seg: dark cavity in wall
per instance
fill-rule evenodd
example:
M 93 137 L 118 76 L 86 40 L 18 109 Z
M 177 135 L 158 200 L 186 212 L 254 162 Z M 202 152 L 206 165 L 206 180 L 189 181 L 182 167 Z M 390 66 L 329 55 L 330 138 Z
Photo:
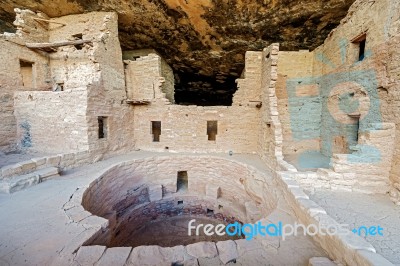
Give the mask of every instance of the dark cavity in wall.
M 33 66 L 34 64 L 33 62 L 29 62 L 24 60 L 20 60 L 20 72 L 22 79 L 24 89 L 25 88 L 33 88 L 34 86 Z
M 236 79 L 240 76 L 219 76 L 213 77 L 198 75 L 199 74 L 177 72 L 175 83 L 175 100 L 177 104 L 184 105 L 213 106 L 231 106 L 232 104 L 233 95 L 237 89 Z
M 99 139 L 102 139 L 107 137 L 108 130 L 107 129 L 107 117 L 103 117 L 102 116 L 98 117 L 98 135 Z
M 16 31 L 16 29 L 15 24 L 14 26 L 12 22 L 15 20 L 15 15 L 16 14 L 12 13 L 1 12 L 0 17 L 0 33 L 6 32 L 15 33 Z
M 218 122 L 216 121 L 207 121 L 207 130 L 208 140 L 211 141 L 216 141 L 216 137 L 218 132 L 217 125 L 218 127 Z
M 160 142 L 161 128 L 161 121 L 151 121 L 151 133 L 153 136 L 153 142 Z
M 177 191 L 187 191 L 188 189 L 188 176 L 187 171 L 178 171 L 177 176 Z
M 366 39 L 364 39 L 360 41 L 359 46 L 359 61 L 360 61 L 364 60 L 365 56 L 365 55 Z

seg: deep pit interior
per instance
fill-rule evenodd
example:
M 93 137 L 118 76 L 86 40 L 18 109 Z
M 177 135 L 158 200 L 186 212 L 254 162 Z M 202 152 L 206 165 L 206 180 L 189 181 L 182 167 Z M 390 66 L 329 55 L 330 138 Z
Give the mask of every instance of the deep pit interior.
M 202 241 L 217 241 L 241 239 L 243 235 L 234 237 L 228 236 L 207 236 L 202 232 L 197 237 L 194 230 L 192 235 L 188 236 L 188 221 L 195 219 L 194 225 L 209 223 L 213 225 L 235 223 L 251 223 L 264 216 L 270 214 L 277 206 L 277 192 L 266 193 L 264 182 L 257 182 L 256 177 L 259 173 L 235 162 L 219 158 L 195 157 L 154 158 L 137 161 L 127 162 L 114 166 L 93 182 L 85 192 L 82 201 L 84 208 L 95 215 L 108 219 L 110 225 L 84 245 L 100 245 L 110 247 L 153 245 L 168 247 L 191 244 Z M 260 194 L 263 190 L 265 195 Z

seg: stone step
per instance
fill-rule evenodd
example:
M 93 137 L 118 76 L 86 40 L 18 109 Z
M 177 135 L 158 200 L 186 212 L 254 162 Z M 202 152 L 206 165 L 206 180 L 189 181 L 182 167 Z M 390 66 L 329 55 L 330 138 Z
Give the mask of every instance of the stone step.
M 41 169 L 28 174 L 13 177 L 9 179 L 4 179 L 0 181 L 0 192 L 9 193 L 13 193 L 19 191 L 37 184 L 48 178 L 52 177 L 59 176 L 59 169 L 56 167 L 49 167 L 47 168 Z

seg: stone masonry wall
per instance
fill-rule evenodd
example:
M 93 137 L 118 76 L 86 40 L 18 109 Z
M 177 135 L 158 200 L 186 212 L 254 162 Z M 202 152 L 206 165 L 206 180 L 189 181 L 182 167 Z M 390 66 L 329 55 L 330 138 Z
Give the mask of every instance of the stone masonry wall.
M 345 171 L 356 173 L 356 184 L 352 187 L 371 192 L 387 192 L 389 172 L 392 167 L 391 179 L 396 180 L 399 176 L 394 167 L 399 159 L 397 153 L 400 143 L 398 139 L 394 137 L 399 131 L 399 122 L 394 113 L 398 106 L 392 99 L 399 98 L 394 94 L 399 85 L 398 76 L 387 68 L 387 64 L 396 64 L 394 58 L 399 52 L 394 50 L 389 55 L 390 47 L 398 45 L 400 11 L 398 1 L 383 0 L 375 2 L 357 1 L 351 8 L 348 15 L 326 40 L 324 44 L 315 50 L 314 75 L 321 75 L 320 86 L 323 99 L 321 141 L 322 152 L 327 155 L 353 152 L 353 155 L 334 155 L 332 165 L 335 172 L 341 173 Z M 359 61 L 359 41 L 362 34 L 366 34 L 366 47 L 363 61 Z M 353 183 L 352 178 L 344 178 L 343 183 Z M 394 157 L 392 162 L 393 146 L 395 147 Z M 347 158 L 347 163 L 343 163 L 343 158 Z M 359 116 L 359 122 L 353 120 Z
M 78 51 L 74 46 L 70 47 L 66 47 L 60 48 L 60 51 L 51 55 L 50 61 L 52 80 L 52 84 L 63 84 L 65 89 L 71 89 L 84 86 L 87 86 L 93 83 L 100 83 L 101 78 L 100 65 L 99 63 L 93 61 L 94 47 L 88 47 Z
M 156 97 L 157 90 L 153 87 L 155 82 L 156 83 L 162 82 L 161 91 L 170 102 L 174 104 L 174 76 L 172 68 L 167 63 L 155 50 L 149 49 L 125 51 L 123 53 L 123 57 L 125 65 L 125 72 L 126 84 L 128 99 L 152 99 Z M 147 68 L 145 72 L 143 68 Z M 149 60 L 154 62 L 148 62 Z
M 379 130 L 374 129 L 373 127 L 369 130 L 359 134 L 359 144 L 355 146 L 356 151 L 351 154 L 333 154 L 331 161 L 331 169 L 320 169 L 316 172 L 292 172 L 293 177 L 301 184 L 303 188 L 312 191 L 322 188 L 325 189 L 338 190 L 351 192 L 372 193 L 377 193 L 386 194 L 390 189 L 390 181 L 389 177 L 392 160 L 394 146 L 386 143 L 393 143 L 395 136 L 395 128 L 393 123 L 380 123 L 375 125 Z M 379 147 L 379 150 L 375 150 L 371 147 Z
M 92 62 L 99 65 L 100 81 L 94 80 L 91 86 L 88 86 L 88 105 L 87 114 L 89 150 L 96 153 L 100 156 L 130 152 L 134 150 L 135 143 L 132 128 L 134 125 L 133 115 L 134 111 L 127 105 L 124 102 L 127 96 L 126 94 L 124 68 L 122 58 L 122 53 L 118 37 L 118 19 L 116 13 L 104 12 L 97 12 L 92 14 L 85 14 L 81 19 L 85 22 L 83 31 L 84 38 L 94 38 L 93 49 L 93 57 L 89 57 Z M 99 138 L 99 118 L 103 118 L 106 134 L 103 138 Z M 75 18 L 71 17 L 61 17 L 71 21 Z
M 295 154 L 307 150 L 319 150 L 319 141 L 321 121 L 321 105 L 317 89 L 311 85 L 302 85 L 302 80 L 295 80 L 300 77 L 312 77 L 313 73 L 312 65 L 313 61 L 313 53 L 308 51 L 290 52 L 280 51 L 278 57 L 278 77 L 276 85 L 276 95 L 278 99 L 278 108 L 280 120 L 282 124 L 283 138 L 283 152 L 285 155 L 290 154 Z M 307 98 L 308 101 L 304 101 L 304 97 Z
M 278 161 L 283 159 L 282 146 L 283 146 L 282 127 L 280 116 L 278 112 L 278 102 L 276 88 L 277 90 L 278 68 L 278 63 L 279 44 L 273 44 L 264 49 L 262 54 L 263 60 L 261 67 L 262 71 L 261 90 L 262 101 L 260 125 L 261 129 L 261 133 L 259 135 L 259 154 L 266 164 L 272 169 L 279 169 Z
M 174 96 L 175 91 L 174 86 L 175 83 L 174 78 L 173 70 L 172 69 L 162 57 L 161 60 L 161 76 L 164 77 L 165 81 L 163 83 L 161 88 L 162 92 L 166 94 L 166 98 L 172 103 L 175 103 Z
M 350 10 L 348 15 L 328 37 L 325 43 L 312 52 L 280 52 L 278 63 L 279 72 L 277 90 L 279 112 L 283 128 L 284 144 L 284 155 L 321 151 L 324 156 L 333 157 L 330 169 L 321 170 L 307 178 L 308 174 L 299 173 L 296 177 L 300 183 L 337 189 L 354 190 L 372 193 L 384 193 L 388 191 L 389 172 L 391 168 L 391 179 L 395 187 L 398 179 L 397 166 L 398 141 L 393 132 L 398 132 L 397 109 L 396 94 L 398 83 L 398 64 L 395 59 L 399 51 L 393 48 L 398 47 L 399 25 L 399 5 L 397 1 L 386 0 L 377 2 L 356 1 Z M 361 41 L 366 39 L 365 52 L 361 61 L 359 58 Z M 394 190 L 392 197 L 400 198 L 400 194 Z M 391 146 L 395 141 L 394 152 Z M 394 159 L 392 164 L 392 154 L 394 154 Z
M 2 104 L 0 106 L 0 151 L 5 152 L 11 151 L 20 148 L 19 143 L 16 138 L 18 126 L 14 114 L 14 106 L 13 95 L 15 91 L 47 90 L 50 88 L 49 79 L 49 62 L 46 54 L 36 53 L 25 47 L 25 42 L 41 42 L 48 41 L 48 29 L 47 24 L 34 19 L 47 19 L 46 15 L 42 13 L 36 13 L 29 10 L 22 10 L 15 8 L 16 18 L 13 24 L 18 28 L 15 34 L 8 33 L 0 34 L 0 101 Z M 24 62 L 31 64 L 31 67 L 23 67 Z
M 97 82 L 101 84 L 100 88 L 104 89 L 109 98 L 119 103 L 126 97 L 125 92 L 125 80 L 122 59 L 122 54 L 118 38 L 117 14 L 109 12 L 95 12 L 91 13 L 66 16 L 52 19 L 53 21 L 66 24 L 63 26 L 56 24 L 51 24 L 50 35 L 50 41 L 52 42 L 81 39 L 86 40 L 92 40 L 92 43 L 82 45 L 82 47 L 67 46 L 59 49 L 51 58 L 53 77 L 54 81 L 60 80 L 65 82 L 66 87 L 82 86 Z
M 108 98 L 102 87 L 96 84 L 95 86 L 90 86 L 88 89 L 88 106 L 86 114 L 87 116 L 88 132 L 89 150 L 101 157 L 108 155 L 120 154 L 130 152 L 135 150 L 134 127 L 135 127 L 134 116 L 134 110 L 126 104 L 121 104 L 113 103 L 113 99 Z M 99 138 L 99 127 L 100 127 L 98 119 L 99 117 L 103 118 L 106 134 L 103 138 Z
M 153 99 L 150 105 L 134 106 L 134 136 L 136 144 L 136 148 L 144 150 L 161 151 L 169 150 L 174 151 L 217 152 L 254 153 L 258 151 L 259 118 L 260 114 L 259 109 L 255 106 L 260 102 L 252 102 L 254 91 L 260 90 L 253 86 L 254 81 L 260 82 L 261 78 L 259 69 L 262 53 L 249 53 L 252 55 L 247 57 L 246 65 L 251 65 L 247 68 L 249 72 L 241 83 L 248 85 L 240 87 L 237 93 L 241 94 L 241 107 L 238 103 L 231 107 L 224 107 L 218 106 L 212 107 L 172 105 L 162 90 L 162 83 L 165 79 L 157 75 L 160 65 L 160 61 L 157 55 L 150 54 L 128 63 L 128 76 L 130 67 L 146 75 L 135 74 L 135 82 L 142 91 L 145 87 L 154 94 Z M 207 121 L 217 121 L 217 131 L 216 140 L 208 140 L 207 131 Z M 151 121 L 161 121 L 161 133 L 159 142 L 154 142 L 151 127 Z M 148 76 L 149 72 L 154 73 L 149 80 Z M 244 89 L 250 94 L 241 93 Z M 133 67 L 138 63 L 138 67 Z
M 49 63 L 47 58 L 43 55 L 32 51 L 14 42 L 17 36 L 13 35 L 0 35 L 0 103 L 0 151 L 5 152 L 17 149 L 16 148 L 18 143 L 16 139 L 17 133 L 17 123 L 14 114 L 14 92 L 20 91 L 43 90 L 48 90 L 51 85 L 47 83 L 49 74 Z M 21 71 L 20 60 L 33 63 L 32 68 L 32 86 L 24 86 Z
M 162 102 L 149 107 L 145 106 L 135 108 L 135 120 L 134 134 L 136 142 L 136 148 L 145 150 L 162 151 L 168 149 L 172 151 L 211 152 L 253 153 L 257 152 L 257 138 L 259 130 L 259 122 L 258 124 L 259 112 L 255 107 L 211 107 L 189 106 L 165 105 Z M 151 132 L 151 121 L 161 121 L 161 129 L 160 142 L 153 142 L 153 136 Z M 208 140 L 207 131 L 207 121 L 218 121 L 216 140 Z
M 121 49 L 118 39 L 117 17 L 115 13 L 98 12 L 86 14 L 74 15 L 51 19 L 64 25 L 52 23 L 49 29 L 49 42 L 83 39 L 92 41 L 80 46 L 71 45 L 60 47 L 55 52 L 49 53 L 50 68 L 49 75 L 41 75 L 51 77 L 46 80 L 49 84 L 46 90 L 51 91 L 51 87 L 55 88 L 55 84 L 62 84 L 64 91 L 39 94 L 31 96 L 25 94 L 19 95 L 16 105 L 18 119 L 25 127 L 29 127 L 30 144 L 24 146 L 33 150 L 53 152 L 72 152 L 88 150 L 101 157 L 108 153 L 120 153 L 134 150 L 133 131 L 130 127 L 133 123 L 133 112 L 128 105 L 121 104 L 126 97 L 124 74 Z M 104 119 L 105 138 L 99 138 L 99 118 Z M 58 126 L 51 129 L 52 134 L 47 134 L 46 127 L 49 122 Z M 20 129 L 19 139 L 24 139 L 26 129 Z M 32 104 L 38 107 L 32 112 L 28 112 L 27 107 L 32 108 Z M 30 103 L 24 105 L 23 101 L 26 97 L 30 97 Z M 66 145 L 64 150 L 62 145 Z
M 22 147 L 38 151 L 52 153 L 59 153 L 83 151 L 88 149 L 88 129 L 86 120 L 87 100 L 87 92 L 86 88 L 76 88 L 73 90 L 69 90 L 61 92 L 55 92 L 23 91 L 15 93 L 15 115 L 18 127 L 18 139 Z
M 243 74 L 243 78 L 237 80 L 237 88 L 238 88 L 233 97 L 233 106 L 245 106 L 249 104 L 249 103 L 256 104 L 261 101 L 261 66 L 263 61 L 262 52 L 258 52 L 248 51 L 245 56 L 245 68 Z
M 243 91 L 240 104 L 233 107 L 203 107 L 170 105 L 173 91 L 172 86 L 173 74 L 157 55 L 144 56 L 133 63 L 144 62 L 140 69 L 145 75 L 139 84 L 140 89 L 146 88 L 142 83 L 148 81 L 148 68 L 155 68 L 155 80 L 149 85 L 153 91 L 153 100 L 150 106 L 130 107 L 122 103 L 126 97 L 122 55 L 118 40 L 117 17 L 114 13 L 99 12 L 87 14 L 73 15 L 50 19 L 61 24 L 49 23 L 48 42 L 84 39 L 92 42 L 77 46 L 72 45 L 60 47 L 49 55 L 50 73 L 45 75 L 47 83 L 46 90 L 52 90 L 60 83 L 66 92 L 71 93 L 76 89 L 87 87 L 87 104 L 85 121 L 79 118 L 76 126 L 86 130 L 75 130 L 66 119 L 60 126 L 66 133 L 60 134 L 60 138 L 66 138 L 65 134 L 69 134 L 68 138 L 82 139 L 91 151 L 96 151 L 100 154 L 124 152 L 134 150 L 135 148 L 162 151 L 170 148 L 175 151 L 224 152 L 256 153 L 259 130 L 259 112 L 257 106 L 260 95 L 260 67 L 261 53 L 249 53 L 246 63 L 247 68 L 239 94 Z M 60 151 L 59 143 L 53 147 L 53 136 L 41 134 L 40 129 L 43 122 L 33 118 L 24 108 L 22 102 L 17 103 L 19 121 L 30 121 L 28 128 L 33 129 L 30 143 L 36 146 L 30 148 L 35 150 Z M 150 121 L 162 121 L 161 142 L 153 142 L 150 128 Z M 60 105 L 59 95 L 65 95 L 61 92 L 54 94 L 46 94 L 47 104 L 34 97 L 33 101 L 37 101 L 45 106 Z M 218 121 L 217 137 L 215 141 L 207 139 L 207 121 Z M 107 137 L 99 139 L 99 118 L 105 119 Z M 47 111 L 42 115 L 49 121 L 59 121 L 60 115 Z M 65 105 L 71 104 L 70 109 L 80 108 L 81 103 L 74 104 L 69 98 Z M 64 107 L 58 111 L 67 113 L 63 117 L 75 114 Z M 47 138 L 47 145 L 39 146 Z M 68 151 L 73 152 L 76 148 L 70 147 Z M 25 97 L 21 96 L 18 101 Z
M 156 91 L 155 84 L 159 83 L 162 79 L 160 68 L 161 64 L 161 60 L 159 56 L 155 54 L 150 54 L 147 56 L 143 56 L 135 60 L 136 61 L 126 60 L 124 61 L 126 65 L 125 70 L 127 91 L 128 99 L 135 100 L 153 100 L 156 96 Z

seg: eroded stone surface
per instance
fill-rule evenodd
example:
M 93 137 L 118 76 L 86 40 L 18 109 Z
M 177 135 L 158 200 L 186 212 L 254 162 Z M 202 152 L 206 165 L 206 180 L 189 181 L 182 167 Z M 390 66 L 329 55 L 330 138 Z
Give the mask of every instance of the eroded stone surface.
M 117 247 L 115 248 L 107 248 L 106 250 L 99 261 L 94 265 L 99 266 L 107 266 L 111 265 L 116 266 L 123 266 L 129 256 L 132 249 L 131 247 Z
M 235 262 L 239 255 L 237 251 L 236 244 L 234 241 L 230 240 L 226 241 L 221 241 L 216 243 L 217 248 L 219 257 L 221 261 L 225 264 L 229 263 L 230 262 Z
M 103 246 L 84 246 L 79 249 L 75 258 L 74 259 L 74 263 L 79 266 L 82 265 L 94 265 L 100 259 L 104 252 L 106 248 Z
M 196 258 L 213 258 L 217 256 L 218 252 L 215 243 L 211 242 L 198 242 L 200 243 L 191 244 L 185 247 L 188 254 Z

